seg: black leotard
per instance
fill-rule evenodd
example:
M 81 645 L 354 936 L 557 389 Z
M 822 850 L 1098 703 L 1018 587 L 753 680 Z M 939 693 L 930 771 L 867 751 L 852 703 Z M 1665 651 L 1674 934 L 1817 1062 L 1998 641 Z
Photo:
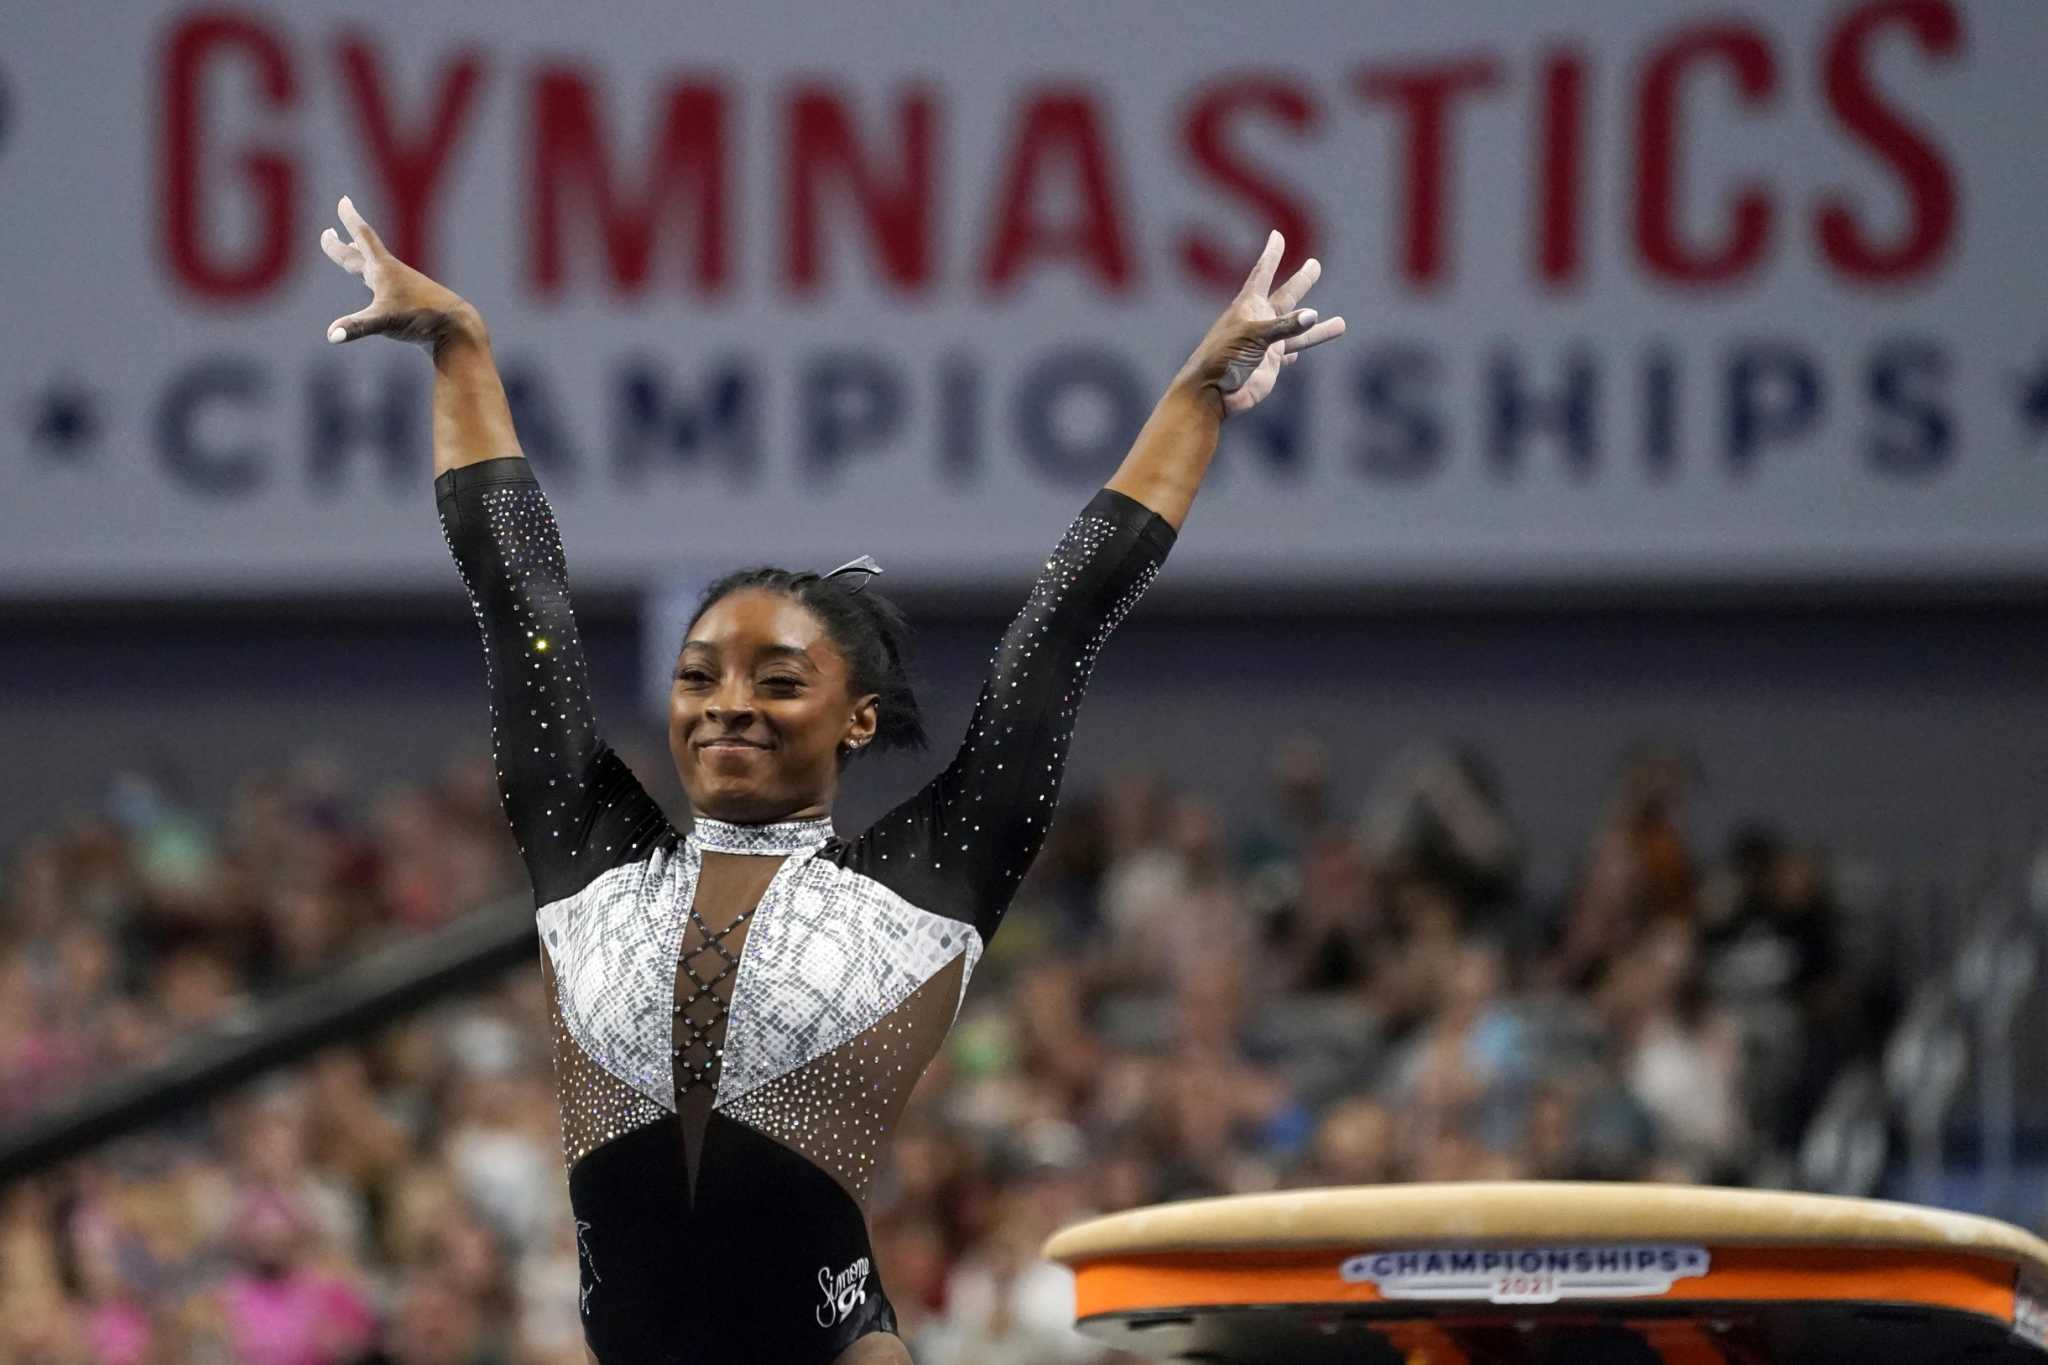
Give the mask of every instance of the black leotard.
M 559 536 L 548 504 L 524 459 L 510 456 L 447 471 L 435 480 L 441 521 L 483 631 L 497 773 L 507 815 L 535 889 L 570 1193 L 578 1232 L 584 1336 L 602 1365 L 660 1362 L 826 1363 L 861 1335 L 895 1328 L 867 1236 L 863 1206 L 882 1140 L 955 1017 L 966 980 L 1048 828 L 1082 690 L 1099 647 L 1155 576 L 1175 537 L 1171 526 L 1140 503 L 1105 488 L 1070 526 L 998 647 L 962 747 L 944 772 L 854 840 L 836 838 L 828 820 L 741 827 L 703 819 L 680 835 L 595 729 Z

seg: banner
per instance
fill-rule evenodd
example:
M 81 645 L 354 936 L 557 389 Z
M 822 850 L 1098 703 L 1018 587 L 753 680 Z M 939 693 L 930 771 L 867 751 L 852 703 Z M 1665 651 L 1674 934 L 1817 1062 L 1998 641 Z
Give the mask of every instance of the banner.
M 2048 575 L 2048 6 L 1908 0 L 1709 7 L 1664 3 L 907 6 L 298 3 L 264 8 L 29 3 L 0 11 L 0 251 L 10 342 L 0 353 L 0 591 L 8 595 L 435 589 L 455 582 L 431 507 L 431 366 L 420 351 L 380 340 L 328 347 L 325 326 L 368 299 L 316 246 L 345 191 L 398 253 L 475 301 L 488 319 L 526 449 L 558 511 L 576 584 L 625 588 L 760 561 L 821 568 L 872 552 L 898 581 L 1022 582 L 1121 455 L 1165 383 L 1247 271 L 1269 227 L 1326 267 L 1309 305 L 1348 318 L 1349 336 L 1304 356 L 1260 409 L 1232 422 L 1170 570 L 1180 583 L 1338 586 L 1822 582 Z

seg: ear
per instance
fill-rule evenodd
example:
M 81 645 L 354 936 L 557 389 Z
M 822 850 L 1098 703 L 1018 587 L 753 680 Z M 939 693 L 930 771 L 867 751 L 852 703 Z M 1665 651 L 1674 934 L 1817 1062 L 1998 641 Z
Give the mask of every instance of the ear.
M 878 708 L 879 694 L 867 694 L 854 699 L 847 724 L 843 732 L 839 747 L 843 753 L 857 752 L 873 740 L 878 728 L 879 712 Z

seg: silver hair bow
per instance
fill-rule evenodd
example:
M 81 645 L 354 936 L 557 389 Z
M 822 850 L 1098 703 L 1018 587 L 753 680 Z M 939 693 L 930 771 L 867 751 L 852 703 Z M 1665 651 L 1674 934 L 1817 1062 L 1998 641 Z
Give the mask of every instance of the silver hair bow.
M 857 585 L 848 590 L 857 594 L 866 587 L 873 577 L 883 572 L 881 566 L 870 556 L 864 554 L 822 576 L 829 579 L 844 573 L 859 573 L 865 575 Z

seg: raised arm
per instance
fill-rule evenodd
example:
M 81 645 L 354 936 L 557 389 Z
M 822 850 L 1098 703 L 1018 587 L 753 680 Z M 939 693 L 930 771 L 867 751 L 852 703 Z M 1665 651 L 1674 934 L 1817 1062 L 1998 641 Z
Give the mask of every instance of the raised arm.
M 972 922 L 985 939 L 991 935 L 1049 828 L 1081 699 L 1100 648 L 1157 574 L 1185 518 L 1226 416 L 1249 408 L 1270 391 L 1279 370 L 1303 349 L 1342 334 L 1342 318 L 1318 324 L 1312 312 L 1292 310 L 1321 269 L 1311 260 L 1282 289 L 1268 292 L 1284 244 L 1275 232 L 1251 277 L 1175 378 L 1113 479 L 1084 508 L 1049 556 L 1023 607 L 998 645 L 965 738 L 951 764 L 927 786 L 875 825 L 848 850 L 854 865 L 914 903 Z
M 541 905 L 575 894 L 606 870 L 637 859 L 670 830 L 663 813 L 598 733 L 589 698 L 587 667 L 570 600 L 565 557 L 550 506 L 519 447 L 482 318 L 468 302 L 393 256 L 346 197 L 338 209 L 353 241 L 343 242 L 331 227 L 321 237 L 327 255 L 372 288 L 370 306 L 334 321 L 326 335 L 337 344 L 376 334 L 413 342 L 429 349 L 435 366 L 434 405 L 435 496 L 442 524 L 482 632 L 491 705 L 495 767 L 507 816 Z
M 326 331 L 329 343 L 340 344 L 376 334 L 426 346 L 436 371 L 433 402 L 435 475 L 493 458 L 522 457 L 506 396 L 492 356 L 488 331 L 479 312 L 457 294 L 393 256 L 346 196 L 338 203 L 338 214 L 353 239 L 345 243 L 331 226 L 322 233 L 321 246 L 331 260 L 364 280 L 374 296 L 367 307 L 335 320 Z
M 1284 237 L 1274 230 L 1246 281 L 1174 378 L 1107 487 L 1128 496 L 1160 515 L 1176 531 L 1182 526 L 1215 449 L 1223 419 L 1254 406 L 1272 390 L 1282 367 L 1295 363 L 1301 351 L 1344 334 L 1345 322 L 1340 316 L 1318 322 L 1315 310 L 1296 307 L 1320 276 L 1321 264 L 1313 257 L 1276 290 L 1271 284 L 1284 250 Z

